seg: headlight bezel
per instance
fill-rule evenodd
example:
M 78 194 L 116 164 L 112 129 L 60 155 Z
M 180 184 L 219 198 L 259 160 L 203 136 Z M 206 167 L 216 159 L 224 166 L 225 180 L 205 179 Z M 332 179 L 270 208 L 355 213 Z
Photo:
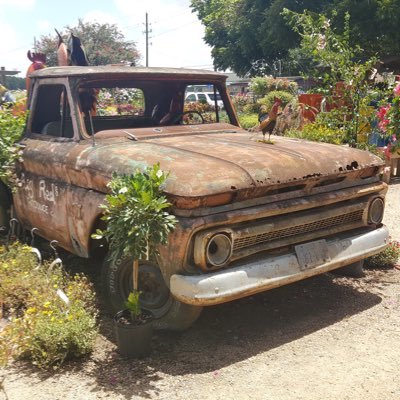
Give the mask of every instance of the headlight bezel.
M 368 224 L 373 225 L 377 225 L 381 223 L 383 219 L 384 213 L 385 203 L 383 198 L 381 197 L 374 197 L 370 202 L 368 207 L 367 220 Z
M 231 258 L 233 254 L 233 241 L 231 233 L 229 230 L 219 230 L 221 231 L 204 232 L 197 235 L 195 239 L 194 248 L 194 260 L 195 264 L 203 269 L 203 270 L 208 272 L 214 270 L 220 269 L 229 264 Z M 221 253 L 217 254 L 219 250 Z

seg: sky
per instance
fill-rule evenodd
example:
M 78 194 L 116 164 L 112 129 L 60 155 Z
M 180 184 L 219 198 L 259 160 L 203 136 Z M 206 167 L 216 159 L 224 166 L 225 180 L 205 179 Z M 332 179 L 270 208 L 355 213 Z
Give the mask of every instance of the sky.
M 51 0 L 0 0 L 0 66 L 4 66 L 8 70 L 18 70 L 23 72 L 18 76 L 23 76 L 30 63 L 26 56 L 27 50 L 33 49 L 34 37 L 39 40 L 42 35 L 55 34 L 54 29 L 62 30 L 67 25 L 76 26 L 79 18 L 87 22 L 94 22 L 116 24 L 127 40 L 131 40 L 135 42 L 141 55 L 140 64 L 145 65 L 145 13 L 148 13 L 150 33 L 149 60 L 149 66 L 188 67 L 207 69 L 213 69 L 211 54 L 211 48 L 203 42 L 204 28 L 189 6 L 191 0 L 70 0 L 63 2 Z

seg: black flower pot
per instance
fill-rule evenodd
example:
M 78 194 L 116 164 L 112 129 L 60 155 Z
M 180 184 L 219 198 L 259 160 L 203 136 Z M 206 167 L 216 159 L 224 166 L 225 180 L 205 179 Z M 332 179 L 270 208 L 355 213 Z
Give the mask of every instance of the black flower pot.
M 114 327 L 119 353 L 124 356 L 130 358 L 138 358 L 146 356 L 151 353 L 151 345 L 153 329 L 153 316 L 148 310 L 142 310 L 142 317 L 138 320 L 131 322 L 129 310 L 123 310 L 114 315 Z

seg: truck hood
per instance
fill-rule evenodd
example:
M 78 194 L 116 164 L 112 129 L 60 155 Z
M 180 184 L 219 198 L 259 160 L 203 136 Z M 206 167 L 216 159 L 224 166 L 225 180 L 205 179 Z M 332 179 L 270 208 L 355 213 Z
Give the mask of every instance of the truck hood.
M 100 132 L 96 134 L 96 146 L 85 146 L 79 157 L 74 169 L 86 175 L 87 186 L 100 191 L 107 191 L 106 186 L 114 171 L 127 174 L 159 162 L 162 169 L 170 173 L 164 190 L 176 207 L 193 208 L 225 204 L 230 202 L 262 196 L 274 190 L 288 188 L 303 188 L 312 181 L 317 184 L 331 178 L 363 178 L 377 174 L 384 162 L 371 153 L 347 147 L 273 136 L 273 144 L 261 143 L 262 135 L 247 132 L 235 126 L 224 124 L 211 124 L 204 127 L 187 127 L 132 129 L 124 131 L 114 131 Z M 130 140 L 126 137 L 133 135 L 135 140 Z

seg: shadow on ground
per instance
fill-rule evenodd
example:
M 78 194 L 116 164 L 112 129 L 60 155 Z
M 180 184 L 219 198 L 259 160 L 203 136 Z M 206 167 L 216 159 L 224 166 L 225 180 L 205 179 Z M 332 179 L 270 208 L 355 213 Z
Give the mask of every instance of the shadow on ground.
M 191 374 L 213 373 L 223 368 L 291 342 L 334 324 L 346 318 L 362 312 L 380 303 L 382 298 L 367 289 L 373 287 L 377 289 L 391 283 L 385 281 L 386 271 L 370 271 L 365 278 L 354 280 L 346 278 L 338 278 L 328 274 L 318 276 L 247 298 L 217 306 L 205 308 L 198 321 L 187 331 L 182 333 L 156 332 L 153 341 L 153 351 L 150 357 L 140 360 L 127 360 L 119 355 L 114 344 L 114 336 L 111 317 L 101 313 L 100 324 L 101 336 L 93 355 L 84 362 L 78 361 L 69 363 L 56 373 L 39 372 L 31 367 L 25 367 L 25 373 L 36 376 L 41 380 L 54 379 L 55 375 L 78 372 L 93 379 L 95 383 L 89 390 L 106 394 L 111 398 L 118 396 L 128 399 L 137 396 L 148 398 L 156 396 L 162 385 L 156 383 L 166 375 L 179 377 Z M 98 277 L 99 265 L 74 258 L 67 258 L 66 263 L 71 272 L 80 272 L 84 263 L 86 271 L 95 281 Z
M 345 318 L 367 310 L 381 302 L 381 297 L 355 287 L 347 278 L 336 278 L 327 274 L 237 301 L 214 307 L 205 308 L 201 316 L 191 329 L 182 333 L 157 332 L 154 338 L 152 355 L 142 360 L 126 360 L 118 355 L 114 346 L 108 348 L 98 360 L 95 354 L 92 359 L 94 366 L 87 372 L 98 384 L 92 391 L 106 392 L 112 397 L 118 395 L 128 399 L 133 396 L 150 397 L 156 396 L 158 392 L 156 382 L 162 380 L 164 375 L 180 377 L 189 374 L 214 373 L 220 369 L 283 345 L 331 325 Z M 114 340 L 111 319 L 104 315 L 101 320 L 101 332 L 104 337 L 104 344 Z

